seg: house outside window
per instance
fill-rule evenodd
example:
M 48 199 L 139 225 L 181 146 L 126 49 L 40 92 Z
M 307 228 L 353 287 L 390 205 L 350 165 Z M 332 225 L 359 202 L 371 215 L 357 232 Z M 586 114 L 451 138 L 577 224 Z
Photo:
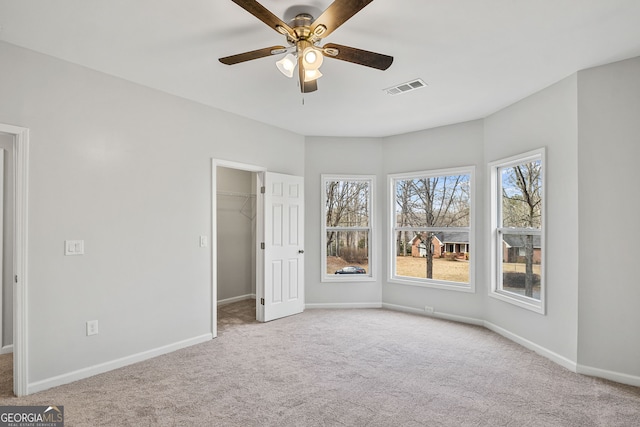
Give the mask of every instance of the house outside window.
M 490 295 L 496 298 L 542 314 L 545 312 L 544 249 L 544 166 L 545 150 L 542 149 L 489 163 L 491 182 L 491 225 L 492 229 L 491 250 L 491 280 Z
M 390 199 L 390 238 L 389 281 L 397 283 L 470 292 L 474 292 L 474 260 L 472 255 L 474 215 L 473 208 L 474 186 L 474 167 L 464 167 L 451 169 L 395 174 L 389 176 Z
M 375 176 L 365 175 L 322 175 L 323 215 L 321 247 L 322 267 L 322 274 L 321 281 L 326 282 L 336 282 L 371 281 L 375 280 L 374 274 L 375 266 L 371 264 L 375 248 L 374 244 L 375 240 L 372 226 L 373 222 L 375 183 Z

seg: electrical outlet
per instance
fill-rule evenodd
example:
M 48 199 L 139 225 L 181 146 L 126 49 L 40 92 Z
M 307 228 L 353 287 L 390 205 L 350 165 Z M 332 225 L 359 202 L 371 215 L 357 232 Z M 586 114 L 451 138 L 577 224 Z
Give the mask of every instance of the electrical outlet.
M 86 335 L 89 336 L 98 334 L 98 320 L 93 320 L 91 321 L 87 321 L 86 324 Z
M 429 306 L 425 306 L 424 309 L 425 312 L 429 314 L 433 314 L 434 312 L 434 308 Z

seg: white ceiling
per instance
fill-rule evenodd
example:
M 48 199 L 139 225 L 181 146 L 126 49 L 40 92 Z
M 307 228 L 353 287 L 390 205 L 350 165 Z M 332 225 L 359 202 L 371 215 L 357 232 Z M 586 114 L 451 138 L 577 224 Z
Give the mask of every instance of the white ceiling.
M 222 65 L 216 58 L 284 43 L 285 38 L 229 0 L 0 0 L 0 40 L 21 46 L 179 96 L 306 135 L 343 136 L 389 136 L 484 117 L 579 70 L 640 55 L 640 0 L 375 0 L 322 42 L 333 42 L 394 56 L 394 64 L 385 72 L 333 59 L 325 59 L 318 91 L 302 96 L 294 79 L 288 79 L 277 71 L 274 56 L 230 66 Z M 325 10 L 332 0 L 303 0 L 298 3 L 280 0 L 260 0 L 261 4 L 283 19 L 290 5 L 309 6 L 311 10 Z M 429 87 L 391 97 L 382 89 L 421 77 Z

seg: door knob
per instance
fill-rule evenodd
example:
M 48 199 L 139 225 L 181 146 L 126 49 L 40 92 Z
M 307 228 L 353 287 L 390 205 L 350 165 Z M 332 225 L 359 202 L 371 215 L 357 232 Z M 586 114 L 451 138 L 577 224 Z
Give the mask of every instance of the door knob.
M 303 254 L 304 252 L 304 250 L 299 250 L 298 252 L 299 254 Z

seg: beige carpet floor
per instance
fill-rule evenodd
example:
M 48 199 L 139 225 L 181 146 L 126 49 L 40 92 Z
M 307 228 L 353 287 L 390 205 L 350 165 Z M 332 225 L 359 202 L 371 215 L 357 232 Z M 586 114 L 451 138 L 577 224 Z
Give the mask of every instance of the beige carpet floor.
M 215 340 L 103 374 L 21 398 L 1 395 L 0 405 L 64 405 L 66 426 L 451 426 L 640 426 L 640 389 L 575 374 L 532 352 L 483 328 L 379 309 L 347 310 L 308 310 L 302 314 L 264 324 L 253 321 L 253 305 L 243 302 L 220 308 L 220 336 Z

